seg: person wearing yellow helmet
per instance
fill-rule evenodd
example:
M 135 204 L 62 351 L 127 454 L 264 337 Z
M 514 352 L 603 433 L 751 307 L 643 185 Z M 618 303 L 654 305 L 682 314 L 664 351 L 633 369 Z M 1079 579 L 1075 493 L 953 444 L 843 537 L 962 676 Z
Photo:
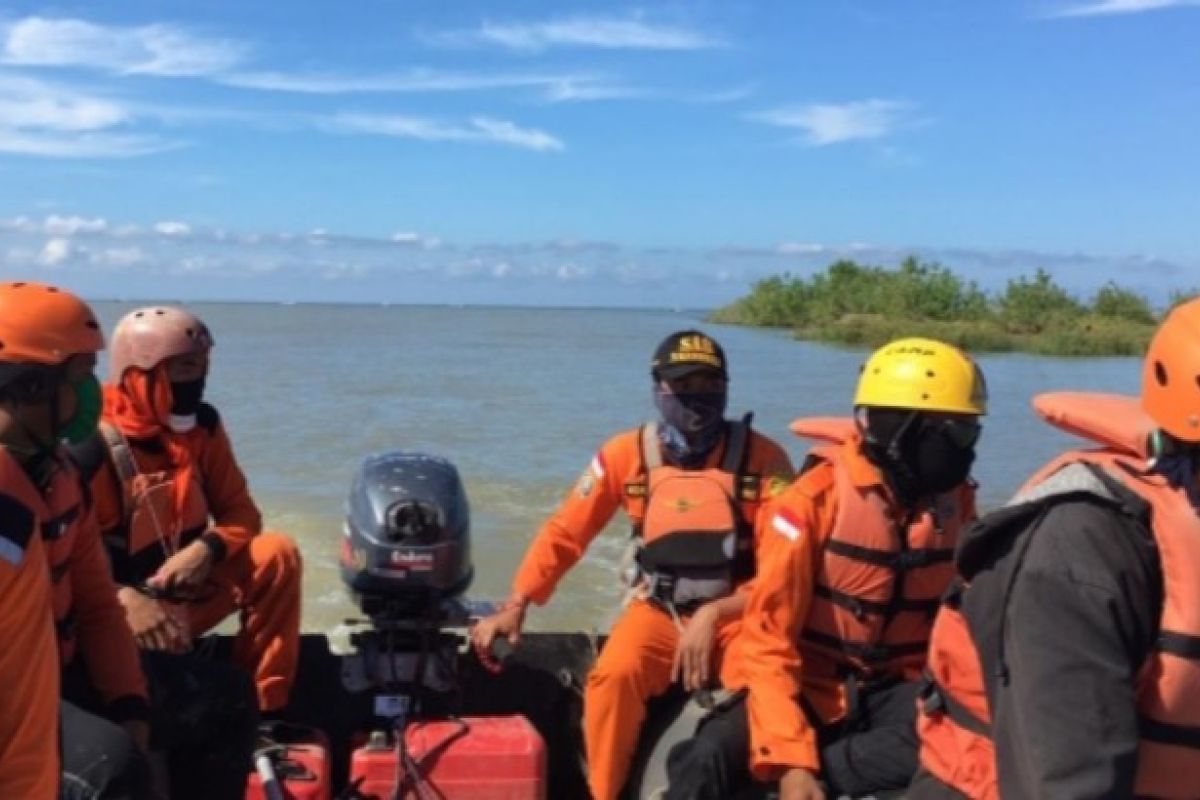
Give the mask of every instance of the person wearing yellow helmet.
M 917 768 L 915 711 L 933 615 L 953 575 L 952 558 L 960 532 L 975 518 L 975 486 L 969 475 L 988 402 L 983 374 L 969 356 L 953 346 L 931 339 L 905 338 L 882 346 L 864 362 L 855 394 L 853 417 L 800 419 L 791 425 L 794 433 L 817 442 L 795 482 L 758 516 L 759 566 L 741 628 L 729 649 L 731 685 L 742 687 L 742 698 L 706 720 L 695 739 L 676 745 L 669 758 L 670 787 L 665 797 L 675 800 L 731 797 L 752 781 L 780 781 L 780 800 L 820 800 L 845 794 L 856 797 L 904 788 Z

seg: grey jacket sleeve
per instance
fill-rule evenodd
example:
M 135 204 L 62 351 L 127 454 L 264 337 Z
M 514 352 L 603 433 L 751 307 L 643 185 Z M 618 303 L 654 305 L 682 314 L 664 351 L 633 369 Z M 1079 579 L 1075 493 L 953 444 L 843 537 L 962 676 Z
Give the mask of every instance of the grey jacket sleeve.
M 1156 635 L 1161 597 L 1159 563 L 1152 537 L 1143 526 L 1096 503 L 1082 500 L 1062 503 L 1048 512 L 1032 539 L 1009 598 L 1003 645 L 1008 677 L 997 681 L 993 725 L 1002 798 L 1073 800 L 1132 797 L 1138 742 L 1138 720 L 1135 704 L 1135 679 Z

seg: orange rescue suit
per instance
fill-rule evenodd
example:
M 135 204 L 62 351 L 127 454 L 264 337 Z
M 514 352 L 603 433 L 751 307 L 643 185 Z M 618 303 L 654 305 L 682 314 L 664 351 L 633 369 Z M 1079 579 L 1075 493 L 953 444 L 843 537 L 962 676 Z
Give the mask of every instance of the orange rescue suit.
M 51 587 L 40 533 L 42 500 L 19 464 L 0 446 L 0 632 L 0 771 L 0 797 L 33 800 L 56 800 L 61 770 L 58 741 L 60 673 L 51 609 Z
M 588 677 L 585 693 L 584 729 L 590 789 L 597 800 L 616 798 L 625 781 L 645 713 L 645 702 L 668 689 L 680 631 L 674 620 L 655 603 L 638 599 L 630 603 L 612 629 L 606 644 Z M 538 532 L 514 578 L 513 593 L 544 605 L 561 578 L 582 556 L 586 549 L 620 507 L 624 509 L 635 529 L 641 531 L 649 482 L 642 449 L 642 428 L 636 428 L 617 435 L 603 445 L 570 493 Z M 793 470 L 786 454 L 776 442 L 750 430 L 743 475 L 751 478 L 739 504 L 742 518 L 753 522 L 762 501 L 789 481 Z M 713 451 L 698 471 L 715 470 L 723 461 L 727 440 Z M 734 622 L 717 631 L 719 652 L 737 628 Z
M 1136 692 L 1140 734 L 1134 796 L 1178 800 L 1200 798 L 1200 585 L 1200 515 L 1181 489 L 1172 487 L 1164 477 L 1147 471 L 1147 442 L 1155 426 L 1134 397 L 1088 393 L 1052 393 L 1035 398 L 1035 409 L 1048 423 L 1099 444 L 1103 449 L 1067 452 L 1038 471 L 1015 496 L 1013 504 L 1082 490 L 1074 481 L 1057 491 L 1053 484 L 1073 465 L 1087 465 L 1145 500 L 1150 505 L 1153 536 L 1160 552 L 1164 587 L 1158 639 L 1137 678 Z M 993 800 L 999 797 L 994 750 L 989 735 L 990 713 L 980 659 L 965 616 L 948 602 L 939 613 L 931 646 L 929 670 L 937 708 L 919 716 L 922 767 L 938 780 L 971 798 Z
M 229 438 L 214 409 L 206 404 L 201 407 L 196 428 L 174 440 L 188 452 L 194 478 L 184 490 L 183 515 L 171 501 L 178 472 L 160 435 L 146 439 L 124 438 L 117 419 L 110 418 L 106 401 L 105 436 L 110 453 L 93 481 L 97 516 L 119 583 L 138 586 L 152 576 L 168 555 L 202 537 L 209 542 L 217 559 L 208 578 L 211 586 L 199 592 L 206 599 L 185 606 L 192 635 L 204 634 L 233 612 L 240 611 L 241 628 L 234 644 L 234 659 L 255 677 L 261 711 L 273 711 L 285 706 L 295 677 L 299 650 L 301 558 L 295 544 L 285 535 L 262 530 L 261 514 L 250 495 L 247 482 L 235 458 Z M 128 455 L 136 472 L 122 480 Z M 124 451 L 113 443 L 125 442 Z
M 964 526 L 975 518 L 974 485 L 969 482 L 910 511 L 898 506 L 877 467 L 865 458 L 852 419 L 799 420 L 792 428 L 800 435 L 826 442 L 813 450 L 807 470 L 759 517 L 759 568 L 740 632 L 730 648 L 728 675 L 734 686 L 747 686 L 752 772 L 759 780 L 770 780 L 792 766 L 820 771 L 816 727 L 838 722 L 849 710 L 847 679 L 867 681 L 889 676 L 912 681 L 920 676 L 931 624 L 940 595 L 951 581 L 953 549 Z
M 147 719 L 149 715 L 147 684 L 139 661 L 138 650 L 121 605 L 90 500 L 85 497 L 81 475 L 68 459 L 61 456 L 39 510 L 52 584 L 53 609 L 62 665 L 67 666 L 78 655 L 82 657 L 91 683 L 107 706 L 106 716 L 118 722 L 134 719 Z

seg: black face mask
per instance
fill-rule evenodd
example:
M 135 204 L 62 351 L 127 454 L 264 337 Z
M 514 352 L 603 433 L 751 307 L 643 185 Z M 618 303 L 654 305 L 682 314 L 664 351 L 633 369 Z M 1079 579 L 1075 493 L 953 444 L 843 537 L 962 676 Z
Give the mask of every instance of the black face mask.
M 949 491 L 963 483 L 968 477 L 975 458 L 974 441 L 964 442 L 966 437 L 956 432 L 946 420 L 925 420 L 917 432 L 909 461 L 920 496 L 936 495 Z
M 869 414 L 867 456 L 882 469 L 903 505 L 912 506 L 918 499 L 947 492 L 966 481 L 975 458 L 975 446 L 981 429 L 976 422 L 958 419 L 934 419 L 915 412 L 899 412 L 887 410 L 872 410 Z
M 719 443 L 724 427 L 724 415 L 728 394 L 721 392 L 676 394 L 655 390 L 655 401 L 663 422 L 660 431 L 660 440 L 671 459 L 685 466 L 702 460 Z
M 1200 482 L 1197 477 L 1200 473 L 1200 447 L 1182 442 L 1161 431 L 1156 431 L 1150 439 L 1151 469 L 1155 472 L 1164 476 L 1173 487 L 1183 490 L 1194 508 L 1200 511 Z
M 178 416 L 189 416 L 195 414 L 202 400 L 205 386 L 205 377 L 185 382 L 171 382 L 172 401 L 171 414 Z

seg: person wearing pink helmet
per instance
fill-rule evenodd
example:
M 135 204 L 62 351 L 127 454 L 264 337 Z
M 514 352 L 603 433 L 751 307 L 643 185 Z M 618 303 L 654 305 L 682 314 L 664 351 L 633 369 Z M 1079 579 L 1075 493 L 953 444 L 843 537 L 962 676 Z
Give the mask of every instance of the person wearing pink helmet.
M 92 482 L 98 516 L 130 626 L 143 649 L 173 652 L 189 650 L 193 640 L 236 611 L 242 624 L 233 646 L 234 660 L 254 676 L 260 711 L 269 715 L 286 707 L 295 675 L 299 650 L 301 558 L 294 541 L 282 534 L 263 530 L 260 511 L 253 500 L 217 410 L 203 399 L 213 338 L 204 322 L 182 308 L 159 306 L 134 310 L 123 317 L 113 332 L 109 383 L 105 385 L 102 431 L 108 454 Z

